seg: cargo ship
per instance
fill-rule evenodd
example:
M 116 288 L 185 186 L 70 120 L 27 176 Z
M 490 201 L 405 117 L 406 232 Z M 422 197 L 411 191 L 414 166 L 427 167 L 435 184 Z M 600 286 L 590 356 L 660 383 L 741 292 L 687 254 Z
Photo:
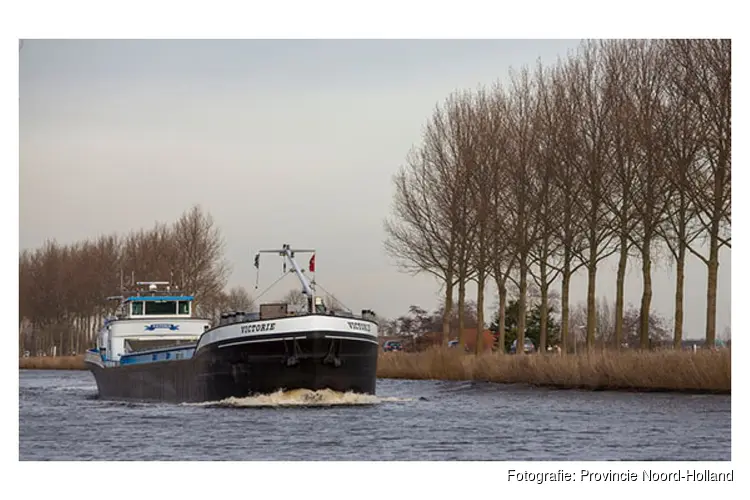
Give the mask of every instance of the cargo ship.
M 227 311 L 215 324 L 194 314 L 195 296 L 172 290 L 169 282 L 159 281 L 138 282 L 139 289 L 111 298 L 119 301 L 115 315 L 107 319 L 97 335 L 96 347 L 85 352 L 85 364 L 95 378 L 100 399 L 178 402 L 205 402 L 273 393 L 279 390 L 306 389 L 375 394 L 378 347 L 378 327 L 373 310 L 362 310 L 358 317 L 347 311 L 328 310 L 295 260 L 295 254 L 315 250 L 297 250 L 284 244 L 281 249 L 259 251 L 254 258 L 258 268 L 260 253 L 274 253 L 282 257 L 299 279 L 307 304 L 303 310 L 291 310 L 290 304 L 280 302 L 261 304 L 257 312 Z

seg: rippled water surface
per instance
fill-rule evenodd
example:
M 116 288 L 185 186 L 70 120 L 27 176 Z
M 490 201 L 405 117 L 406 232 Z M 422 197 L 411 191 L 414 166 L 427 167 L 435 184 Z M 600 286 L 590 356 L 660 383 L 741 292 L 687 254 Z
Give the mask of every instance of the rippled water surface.
M 593 460 L 730 460 L 730 396 L 567 391 L 467 382 L 378 380 L 377 397 L 335 393 L 302 391 L 194 405 L 110 402 L 97 399 L 94 378 L 88 371 L 20 371 L 19 451 L 21 460 Z

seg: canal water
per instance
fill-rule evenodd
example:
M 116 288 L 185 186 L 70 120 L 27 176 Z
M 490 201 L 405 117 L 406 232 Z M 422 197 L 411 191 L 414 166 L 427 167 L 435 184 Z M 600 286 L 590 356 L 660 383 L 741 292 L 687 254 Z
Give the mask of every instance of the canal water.
M 470 382 L 378 380 L 377 396 L 302 391 L 246 398 L 207 404 L 166 404 L 99 401 L 93 376 L 87 371 L 20 370 L 19 375 L 19 456 L 21 460 L 488 460 L 516 461 L 537 460 L 628 460 L 707 461 L 731 459 L 731 396 L 570 391 Z

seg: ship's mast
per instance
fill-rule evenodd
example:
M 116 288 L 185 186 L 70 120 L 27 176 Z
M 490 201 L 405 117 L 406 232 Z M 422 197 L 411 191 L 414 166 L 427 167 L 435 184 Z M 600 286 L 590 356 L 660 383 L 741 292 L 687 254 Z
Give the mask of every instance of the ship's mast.
M 310 283 L 302 271 L 294 258 L 296 252 L 308 253 L 314 253 L 315 249 L 291 249 L 289 244 L 284 244 L 280 250 L 261 250 L 257 253 L 277 253 L 281 256 L 286 258 L 290 263 L 302 286 L 302 292 L 308 297 L 308 308 L 310 313 L 314 312 L 314 292 Z

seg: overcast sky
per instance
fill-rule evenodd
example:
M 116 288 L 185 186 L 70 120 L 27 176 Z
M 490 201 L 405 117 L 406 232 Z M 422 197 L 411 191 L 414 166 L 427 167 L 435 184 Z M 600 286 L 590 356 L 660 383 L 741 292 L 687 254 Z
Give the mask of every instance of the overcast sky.
M 551 62 L 577 46 L 576 40 L 417 41 L 50 41 L 26 41 L 20 59 L 20 247 L 33 248 L 52 238 L 64 243 L 171 222 L 195 203 L 211 213 L 226 238 L 226 256 L 234 268 L 229 285 L 242 284 L 255 293 L 252 254 L 260 248 L 279 247 L 282 243 L 317 248 L 317 280 L 351 309 L 371 308 L 390 318 L 402 314 L 414 303 L 431 310 L 439 300 L 438 284 L 429 278 L 401 275 L 383 251 L 383 219 L 388 215 L 393 192 L 392 179 L 437 103 L 454 91 L 505 79 L 509 68 Z M 691 257 L 686 274 L 685 335 L 700 338 L 705 330 L 706 266 Z M 654 272 L 653 309 L 671 319 L 673 313 L 674 275 L 666 258 Z M 721 251 L 717 333 L 730 324 L 730 251 Z M 616 262 L 600 265 L 597 293 L 614 301 Z M 626 285 L 626 302 L 640 304 L 640 264 L 633 260 Z M 259 288 L 270 285 L 280 274 L 277 258 L 264 258 Z M 572 283 L 572 304 L 586 299 L 586 278 L 581 272 Z M 264 298 L 277 298 L 296 284 L 290 276 Z M 492 286 L 488 312 L 498 305 Z

